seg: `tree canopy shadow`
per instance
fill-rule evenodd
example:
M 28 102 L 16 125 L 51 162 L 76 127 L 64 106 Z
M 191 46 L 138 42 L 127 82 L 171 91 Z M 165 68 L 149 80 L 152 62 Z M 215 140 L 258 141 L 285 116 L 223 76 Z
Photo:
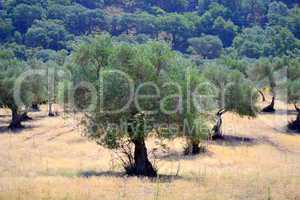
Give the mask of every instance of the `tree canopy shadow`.
M 171 182 L 175 180 L 183 179 L 183 177 L 176 175 L 172 175 L 160 174 L 159 173 L 157 177 L 153 177 L 137 176 L 130 176 L 125 173 L 125 172 L 107 171 L 100 172 L 94 171 L 84 171 L 79 173 L 79 177 L 89 178 L 94 177 L 110 177 L 125 178 L 132 177 L 147 178 L 147 180 L 149 180 L 153 182 L 163 182 L 161 183 L 167 182 Z
M 184 154 L 184 150 L 181 151 L 183 152 L 175 151 L 171 151 L 165 154 L 161 155 L 157 155 L 156 158 L 162 160 L 171 161 L 188 160 L 194 160 L 200 157 L 202 157 L 206 156 L 210 157 L 214 154 L 206 149 L 206 152 L 201 153 L 193 155 L 186 155 Z
M 289 150 L 289 149 L 284 146 L 280 145 L 281 144 L 277 142 L 270 139 L 270 138 L 263 136 L 265 137 L 261 137 L 260 140 L 264 143 L 269 145 L 273 147 L 279 151 L 285 153 L 294 153 L 294 152 Z
M 283 134 L 295 136 L 299 136 L 300 134 L 300 132 L 296 130 L 292 130 L 288 128 L 288 125 L 289 124 L 278 127 L 273 128 L 273 130 L 277 132 L 279 134 Z
M 290 109 L 286 110 L 288 109 L 276 109 L 276 111 L 272 113 L 261 112 L 258 114 L 263 115 L 295 115 L 297 114 L 296 110 Z
M 291 130 L 286 127 L 286 131 L 284 133 L 289 135 L 298 136 L 300 135 L 300 132 L 296 130 Z
M 241 136 L 229 135 L 223 135 L 223 138 L 219 138 L 212 141 L 211 142 L 215 144 L 227 146 L 250 146 L 254 145 L 258 143 L 257 139 L 248 137 Z
M 122 172 L 108 171 L 99 172 L 95 171 L 82 171 L 84 172 L 80 172 L 79 175 L 81 177 L 87 178 L 96 177 L 126 177 L 126 176 L 125 172 Z
M 0 134 L 10 133 L 9 132 L 9 130 L 8 126 L 0 126 Z
M 172 175 L 158 174 L 158 176 L 157 177 L 149 178 L 149 180 L 153 182 L 168 183 L 172 182 L 172 181 L 185 179 L 185 178 L 179 175 Z
M 33 115 L 30 113 L 27 115 L 32 118 L 30 121 L 38 121 L 49 118 L 49 119 L 51 119 L 57 117 L 59 116 L 55 116 L 50 118 L 49 117 L 47 114 L 42 113 L 37 115 Z
M 282 134 L 295 136 L 300 135 L 300 132 L 296 130 L 293 130 L 288 127 L 289 123 L 293 122 L 294 119 L 289 119 L 289 120 L 285 122 L 287 123 L 276 127 L 271 127 L 273 131 L 277 134 Z
M 8 126 L 10 125 L 2 125 L 4 126 L 0 126 L 0 134 L 19 134 L 23 132 L 25 130 L 30 130 L 34 128 L 36 127 L 32 125 L 25 125 L 21 128 L 14 129 L 10 129 Z

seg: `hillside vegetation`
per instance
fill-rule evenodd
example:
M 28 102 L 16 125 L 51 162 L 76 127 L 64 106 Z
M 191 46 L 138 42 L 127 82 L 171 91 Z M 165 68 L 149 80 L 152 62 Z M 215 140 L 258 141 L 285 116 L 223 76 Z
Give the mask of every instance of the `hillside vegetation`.
M 91 0 L 0 0 L 0 148 L 0 199 L 181 199 L 209 199 L 214 200 L 235 199 L 300 200 L 299 176 L 300 156 L 300 7 L 299 0 Z
M 7 48 L 11 48 L 18 58 L 24 59 L 34 56 L 43 59 L 50 58 L 54 51 L 72 50 L 72 43 L 80 37 L 99 32 L 108 32 L 119 40 L 129 42 L 137 43 L 156 38 L 161 38 L 169 41 L 174 49 L 190 55 L 196 54 L 203 58 L 217 58 L 223 55 L 232 55 L 251 58 L 290 55 L 299 55 L 300 19 L 299 15 L 300 11 L 298 0 L 284 0 L 280 1 L 264 0 L 176 0 L 169 1 L 141 0 L 116 1 L 100 0 L 3 0 L 0 3 L 0 42 Z

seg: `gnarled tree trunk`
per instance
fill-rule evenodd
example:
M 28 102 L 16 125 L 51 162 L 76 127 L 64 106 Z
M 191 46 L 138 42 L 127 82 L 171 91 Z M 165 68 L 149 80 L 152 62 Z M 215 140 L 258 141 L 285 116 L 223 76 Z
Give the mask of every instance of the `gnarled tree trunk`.
M 144 114 L 135 112 L 132 112 L 132 118 L 130 119 L 129 124 L 127 128 L 129 130 L 127 130 L 130 135 L 131 141 L 134 145 L 134 152 L 133 159 L 134 163 L 130 162 L 125 167 L 125 169 L 128 175 L 133 175 L 144 176 L 153 177 L 157 176 L 157 173 L 155 169 L 152 165 L 148 158 L 148 154 L 145 142 L 144 127 L 144 120 L 145 122 Z
M 54 117 L 55 115 L 52 110 L 52 104 L 50 101 L 48 104 L 48 116 L 50 117 Z
M 184 150 L 184 155 L 195 155 L 199 154 L 201 149 L 200 150 L 199 144 L 201 143 L 197 142 L 191 142 L 193 143 L 189 143 L 188 145 Z
M 213 126 L 213 131 L 212 140 L 221 139 L 223 139 L 224 138 L 222 132 L 221 128 L 222 126 L 222 115 L 227 111 L 224 109 L 222 109 L 218 111 L 216 115 L 216 123 L 214 127 Z
M 262 109 L 262 112 L 266 112 L 271 113 L 276 111 L 274 107 L 275 105 L 275 95 L 274 97 L 273 95 L 271 104 L 266 107 Z
M 192 145 L 192 149 L 191 153 L 194 155 L 201 153 L 200 152 L 200 150 L 199 143 L 193 143 Z
M 38 104 L 32 104 L 31 108 L 33 112 L 34 111 L 35 112 L 40 111 Z
M 24 111 L 21 115 L 21 121 L 27 121 L 32 120 L 32 118 L 28 116 L 28 112 L 29 108 L 26 106 Z
M 18 110 L 17 108 L 13 108 L 11 109 L 12 113 L 12 118 L 11 122 L 9 126 L 10 129 L 18 129 L 23 128 L 22 124 L 21 123 L 22 119 L 21 115 L 18 114 Z
M 26 112 L 25 112 L 22 114 L 21 114 L 20 118 L 21 116 L 21 121 L 29 121 L 33 119 L 27 115 L 29 114 Z
M 147 148 L 146 147 L 144 139 L 137 139 L 133 141 L 135 147 L 134 152 L 134 165 L 131 170 L 127 170 L 127 173 L 133 175 L 138 175 L 142 176 L 155 177 L 157 174 L 156 170 L 154 168 L 148 158 Z
M 300 132 L 300 108 L 298 108 L 296 104 L 294 105 L 297 112 L 297 116 L 296 120 L 289 123 L 288 126 L 289 129 L 295 131 Z
M 48 69 L 48 115 L 49 117 L 53 117 L 55 116 L 52 110 L 52 106 L 54 101 L 55 85 L 55 77 L 54 79 L 55 74 L 53 73 L 55 73 L 54 69 Z M 99 73 L 97 73 L 97 78 L 99 75 Z

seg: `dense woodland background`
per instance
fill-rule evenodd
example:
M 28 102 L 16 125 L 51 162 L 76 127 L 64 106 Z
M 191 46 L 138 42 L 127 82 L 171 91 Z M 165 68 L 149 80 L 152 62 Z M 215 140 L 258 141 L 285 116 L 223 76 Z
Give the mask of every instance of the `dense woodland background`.
M 34 57 L 46 60 L 58 50 L 67 54 L 72 50 L 72 43 L 80 38 L 90 34 L 101 32 L 109 32 L 116 40 L 134 43 L 142 43 L 150 39 L 163 39 L 169 42 L 173 48 L 196 59 L 202 58 L 213 59 L 228 55 L 238 58 L 250 58 L 288 56 L 296 57 L 299 53 L 300 41 L 300 9 L 298 0 L 284 0 L 280 1 L 266 0 L 175 0 L 167 1 L 145 0 L 23 0 L 0 0 L 0 36 L 1 48 L 12 50 L 17 58 L 25 60 Z

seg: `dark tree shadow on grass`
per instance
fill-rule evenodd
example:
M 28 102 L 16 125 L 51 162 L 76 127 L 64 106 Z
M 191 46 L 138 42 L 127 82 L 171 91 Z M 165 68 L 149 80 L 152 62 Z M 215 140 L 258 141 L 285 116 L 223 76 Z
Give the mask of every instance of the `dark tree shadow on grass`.
M 227 135 L 223 135 L 223 138 L 219 138 L 212 141 L 210 142 L 213 144 L 215 144 L 227 146 L 249 146 L 256 145 L 258 143 L 257 139 L 248 137 L 241 136 Z
M 265 137 L 261 137 L 260 139 L 262 142 L 263 143 L 267 144 L 271 146 L 279 151 L 283 153 L 296 153 L 296 152 L 291 151 L 287 148 L 284 146 L 283 146 L 279 143 L 270 139 L 270 138 L 263 136 Z
M 175 180 L 183 179 L 183 177 L 176 175 L 172 175 L 158 174 L 158 176 L 156 177 L 135 176 L 130 176 L 128 175 L 124 172 L 106 171 L 101 172 L 93 171 L 85 171 L 79 173 L 79 177 L 89 178 L 94 177 L 112 177 L 123 178 L 134 177 L 138 177 L 142 179 L 146 179 L 151 181 L 154 182 L 160 182 L 162 183 L 167 182 L 171 182 Z
M 285 132 L 283 133 L 290 135 L 296 136 L 300 136 L 300 131 L 295 130 L 291 130 L 286 126 L 287 127 L 283 127 L 285 128 Z
M 289 110 L 283 109 L 278 109 L 273 113 L 267 113 L 261 112 L 258 114 L 263 115 L 295 115 L 298 113 L 294 110 L 290 109 Z
M 207 150 L 204 152 L 198 154 L 192 155 L 186 155 L 184 154 L 184 150 L 180 151 L 171 151 L 165 154 L 161 155 L 157 155 L 156 158 L 162 160 L 171 161 L 188 160 L 194 160 L 200 157 L 212 157 L 213 155 L 213 153 Z
M 0 134 L 10 133 L 9 132 L 9 130 L 8 126 L 0 126 Z
M 126 176 L 125 172 L 122 172 L 108 171 L 99 172 L 95 171 L 83 171 L 85 172 L 80 172 L 79 175 L 81 177 L 87 178 L 96 177 L 118 177 L 123 178 L 121 177 L 126 177 Z
M 26 130 L 30 130 L 34 128 L 36 127 L 32 125 L 23 125 L 23 127 L 21 128 L 12 129 L 7 126 L 9 125 L 3 125 L 5 126 L 0 126 L 0 134 L 20 134 L 24 131 Z
M 285 125 L 278 127 L 273 128 L 274 131 L 278 134 L 283 134 L 293 136 L 300 136 L 300 132 L 296 130 L 292 130 L 288 128 L 288 123 L 290 123 L 293 121 L 291 120 L 287 122 L 287 125 Z
M 35 121 L 41 120 L 46 118 L 51 119 L 58 117 L 60 116 L 49 117 L 47 114 L 42 114 L 40 115 L 35 115 L 33 118 L 34 122 Z

